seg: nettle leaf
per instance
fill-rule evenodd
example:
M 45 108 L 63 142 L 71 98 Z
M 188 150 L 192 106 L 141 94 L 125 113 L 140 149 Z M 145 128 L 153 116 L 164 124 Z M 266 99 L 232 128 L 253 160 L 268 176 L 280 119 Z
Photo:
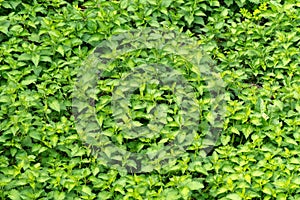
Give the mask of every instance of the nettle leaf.
M 296 146 L 298 146 L 297 140 L 296 142 L 294 139 L 293 139 L 289 137 L 285 137 L 284 142 L 286 142 L 290 144 L 292 144 Z
M 14 189 L 10 191 L 8 197 L 13 200 L 21 200 L 21 196 L 20 192 Z
M 221 137 L 221 142 L 223 146 L 227 145 L 229 142 L 231 138 L 229 137 L 231 136 L 225 135 L 227 136 L 223 135 Z
M 226 195 L 226 199 L 227 198 L 231 200 L 242 200 L 242 199 L 237 193 L 234 193 Z
M 191 25 L 192 24 L 194 20 L 194 16 L 190 14 L 186 14 L 184 17 L 188 24 Z
M 105 191 L 101 191 L 103 192 L 99 192 L 97 196 L 99 199 L 105 199 L 103 200 L 110 199 L 112 195 L 112 193 L 111 192 Z
M 1 16 L 0 19 L 0 32 L 1 32 L 7 35 L 8 33 L 8 29 L 10 26 L 10 20 L 9 22 L 6 16 Z
M 298 177 L 294 177 L 292 181 L 294 183 L 298 185 L 300 184 L 300 178 Z
M 121 9 L 126 9 L 127 8 L 129 4 L 129 0 L 121 0 L 120 5 Z
M 251 125 L 249 125 L 247 126 L 245 128 L 245 125 L 242 129 L 242 130 L 244 134 L 244 135 L 246 138 L 246 140 L 253 131 L 253 129 Z
M 0 102 L 3 103 L 8 103 L 12 100 L 11 99 L 9 96 L 3 95 L 1 96 L 0 97 Z
M 59 45 L 56 50 L 58 52 L 63 56 L 64 56 L 65 51 L 63 46 L 61 45 Z
M 245 174 L 244 178 L 245 178 L 246 181 L 250 184 L 251 184 L 251 176 L 249 174 Z
M 239 130 L 235 127 L 234 126 L 230 128 L 231 132 L 236 133 L 234 134 L 240 135 L 240 134 Z
M 29 77 L 25 77 L 27 78 L 20 83 L 23 85 L 30 85 L 32 83 L 36 82 L 37 78 L 36 76 L 27 76 Z
M 5 8 L 10 8 L 14 9 L 22 2 L 20 1 L 12 1 L 8 2 L 4 2 L 0 4 Z
M 84 185 L 83 187 L 82 185 L 82 192 L 86 193 L 88 195 L 92 195 L 92 189 L 89 187 Z
M 31 60 L 32 59 L 31 55 L 26 53 L 22 53 L 19 57 L 18 55 L 18 60 L 27 61 L 27 60 Z
M 163 7 L 167 7 L 166 8 L 170 6 L 173 1 L 174 0 L 162 0 L 161 6 L 162 5 Z
M 263 175 L 264 173 L 265 172 L 258 170 L 256 170 L 251 173 L 253 177 L 259 177 Z
M 50 108 L 51 108 L 56 111 L 59 112 L 60 112 L 61 106 L 60 108 L 60 104 L 58 100 L 52 100 L 49 104 Z
M 0 199 L 212 199 L 299 199 L 298 191 L 300 182 L 298 175 L 300 134 L 299 129 L 299 45 L 299 3 L 295 1 L 279 1 L 261 2 L 257 0 L 191 1 L 176 0 L 102 1 L 83 0 L 77 1 L 28 1 L 14 0 L 0 2 L 0 129 Z M 113 36 L 117 36 L 106 49 L 95 54 L 95 60 L 102 58 L 99 68 L 105 72 L 82 73 L 82 91 L 77 91 L 76 96 L 83 99 L 87 93 L 92 93 L 94 85 L 88 82 L 98 77 L 97 90 L 88 105 L 81 102 L 72 104 L 74 84 L 80 76 L 78 70 L 84 60 L 104 41 Z M 203 47 L 203 52 L 195 56 L 196 62 L 201 64 L 201 70 L 189 62 L 195 43 L 174 36 L 174 30 L 182 33 Z M 139 33 L 126 35 L 118 39 L 118 33 L 128 33 L 132 30 L 140 30 L 145 27 L 151 27 L 143 42 L 139 41 Z M 214 79 L 220 75 L 225 84 L 226 97 L 217 97 L 219 92 L 213 89 L 220 84 Z M 221 119 L 217 108 L 221 99 L 226 99 L 226 116 Z M 167 32 L 165 38 L 152 27 L 164 27 Z M 157 66 L 149 63 L 162 64 L 176 70 L 178 74 Z M 179 74 L 183 76 L 190 88 L 182 85 Z M 212 63 L 202 56 L 206 53 L 216 62 Z M 133 70 L 141 66 L 147 70 L 137 72 Z M 78 114 L 87 114 L 87 119 L 80 118 Z M 193 137 L 188 138 L 192 124 Z M 132 51 L 132 47 L 144 48 Z M 158 41 L 154 45 L 149 40 Z M 163 50 L 155 49 L 163 45 Z M 132 97 L 127 102 L 128 93 Z M 192 103 L 185 98 L 193 98 Z M 116 51 L 109 55 L 109 50 Z
M 190 190 L 199 190 L 203 188 L 204 188 L 204 186 L 201 182 L 193 181 L 189 183 L 188 182 L 188 186 Z
M 38 66 L 40 59 L 40 55 L 36 54 L 34 55 L 32 55 L 31 59 L 35 66 Z

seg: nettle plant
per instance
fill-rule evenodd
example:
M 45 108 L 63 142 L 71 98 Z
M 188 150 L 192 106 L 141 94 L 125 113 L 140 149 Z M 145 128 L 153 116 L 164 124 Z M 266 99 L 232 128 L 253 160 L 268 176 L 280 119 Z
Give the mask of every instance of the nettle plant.
M 240 0 L 236 1 L 194 0 L 183 1 L 161 0 L 132 0 L 110 1 L 102 0 L 54 1 L 0 0 L 0 199 L 24 199 L 221 199 L 225 200 L 252 199 L 280 199 L 295 200 L 300 198 L 299 162 L 300 122 L 300 91 L 299 44 L 300 4 L 297 0 L 279 1 Z M 145 27 L 162 28 L 187 34 L 190 38 L 197 38 L 203 49 L 215 62 L 216 69 L 225 83 L 227 103 L 222 132 L 211 154 L 207 155 L 203 153 L 203 132 L 199 131 L 181 156 L 164 165 L 158 165 L 144 174 L 133 173 L 138 163 L 126 162 L 116 156 L 115 166 L 111 167 L 111 158 L 99 159 L 85 143 L 76 127 L 76 118 L 72 112 L 72 97 L 78 76 L 78 69 L 100 43 L 114 35 Z M 179 56 L 151 49 L 142 49 L 118 56 L 108 67 L 97 83 L 98 89 L 90 104 L 96 109 L 97 126 L 104 130 L 107 141 L 122 149 L 135 153 L 143 152 L 173 143 L 180 123 L 178 100 L 168 82 L 162 83 L 159 79 L 167 80 L 166 73 L 158 73 L 157 81 L 136 85 L 142 81 L 141 76 L 133 76 L 131 72 L 135 69 L 146 76 L 153 75 L 157 66 L 148 64 L 160 62 L 162 71 L 186 79 L 191 87 L 190 91 L 200 108 L 199 130 L 206 130 L 210 118 L 208 108 L 211 95 L 207 90 L 208 83 L 201 77 L 195 76 L 191 66 Z M 148 137 L 136 138 L 127 126 L 142 127 L 148 125 L 153 127 L 153 133 L 147 132 Z M 124 164 L 131 165 L 132 172 L 118 168 Z M 170 73 L 169 66 L 176 68 L 181 73 Z M 155 112 L 155 105 L 161 104 L 160 112 Z M 126 83 L 131 84 L 130 91 L 126 91 Z M 134 123 L 127 123 L 126 119 L 132 119 Z M 124 98 L 121 94 L 127 95 L 132 98 Z M 150 123 L 154 117 L 157 123 Z M 157 134 L 159 127 L 163 134 Z
M 176 38 L 176 32 L 162 31 L 154 29 L 143 29 L 136 32 L 118 35 L 98 46 L 94 54 L 88 59 L 79 75 L 73 103 L 78 126 L 78 131 L 83 139 L 97 149 L 100 157 L 105 160 L 115 160 L 110 165 L 118 163 L 123 167 L 129 167 L 134 172 L 149 172 L 155 169 L 161 171 L 164 161 L 168 165 L 174 165 L 179 152 L 183 153 L 187 150 L 205 153 L 204 148 L 209 152 L 217 140 L 221 127 L 223 105 L 222 80 L 214 73 L 213 63 L 197 44 L 197 41 L 182 37 Z

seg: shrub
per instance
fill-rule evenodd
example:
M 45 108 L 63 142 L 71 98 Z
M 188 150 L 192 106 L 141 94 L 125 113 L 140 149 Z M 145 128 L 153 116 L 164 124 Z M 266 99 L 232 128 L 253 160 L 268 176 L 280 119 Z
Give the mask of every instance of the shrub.
M 9 0 L 0 0 L 0 171 L 0 199 L 198 199 L 299 199 L 300 193 L 299 163 L 300 121 L 300 49 L 300 15 L 299 2 L 295 0 L 284 1 L 232 0 L 219 1 L 213 0 L 206 1 L 140 0 L 107 1 L 103 0 L 52 1 L 40 0 L 31 1 Z M 226 85 L 226 112 L 222 132 L 212 152 L 208 155 L 191 147 L 169 167 L 159 169 L 146 173 L 140 174 L 121 172 L 109 166 L 104 160 L 96 158 L 89 147 L 85 145 L 75 127 L 76 121 L 72 113 L 72 94 L 76 83 L 78 70 L 85 60 L 101 42 L 115 35 L 145 27 L 162 28 L 172 31 L 177 31 L 198 40 L 204 50 L 215 62 L 216 68 Z M 116 60 L 115 67 L 120 64 L 136 66 L 142 59 L 164 58 L 164 52 L 145 50 L 146 54 L 134 52 Z M 114 134 L 113 139 L 121 144 L 131 144 Z M 99 96 L 96 103 L 99 107 L 108 96 Z M 109 128 L 110 117 L 104 116 L 103 120 Z M 135 141 L 131 141 L 133 151 L 137 151 Z M 172 64 L 179 66 L 184 65 L 178 60 Z M 166 56 L 167 62 L 171 63 L 172 56 Z M 201 119 L 206 120 L 204 111 Z M 197 90 L 202 84 L 195 84 Z

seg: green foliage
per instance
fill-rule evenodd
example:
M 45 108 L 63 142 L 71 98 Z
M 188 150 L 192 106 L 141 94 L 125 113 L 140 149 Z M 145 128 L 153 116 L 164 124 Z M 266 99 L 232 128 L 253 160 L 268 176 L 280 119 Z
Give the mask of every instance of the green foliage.
M 0 0 L 0 199 L 24 199 L 227 199 L 300 199 L 299 159 L 300 125 L 300 49 L 300 3 L 295 0 L 284 1 L 276 0 L 272 1 L 240 0 L 236 1 L 196 0 L 123 0 L 119 1 L 91 0 L 66 1 L 60 0 L 47 1 L 41 0 L 27 1 L 13 0 Z M 112 36 L 129 30 L 144 27 L 160 27 L 181 32 L 198 39 L 205 51 L 215 60 L 218 71 L 226 84 L 227 103 L 223 130 L 220 138 L 212 153 L 206 156 L 204 152 L 197 149 L 200 145 L 196 140 L 185 153 L 166 168 L 158 168 L 151 172 L 143 174 L 132 174 L 113 169 L 103 160 L 97 159 L 83 143 L 75 127 L 75 120 L 71 110 L 73 92 L 78 70 L 82 63 L 102 41 Z M 185 63 L 178 58 L 167 56 L 162 52 L 146 51 L 134 52 L 116 60 L 111 66 L 121 64 L 133 67 L 157 56 L 162 60 L 171 63 L 180 69 Z M 99 81 L 100 89 L 109 93 L 96 99 L 99 119 L 108 130 L 113 128 L 110 123 L 110 106 L 109 85 Z M 160 89 L 154 84 L 140 89 L 144 96 L 136 94 L 137 101 L 133 101 L 132 106 L 136 108 L 132 115 L 144 115 L 143 109 L 151 109 L 150 100 L 142 99 L 149 94 L 157 94 L 153 99 L 158 102 Z M 125 141 L 124 136 L 112 135 L 115 143 L 137 152 L 143 150 L 146 141 Z M 207 120 L 207 102 L 199 94 L 198 99 L 204 110 L 201 120 Z M 196 84 L 196 88 L 201 92 L 201 84 Z M 165 138 L 171 137 L 169 128 Z M 148 141 L 152 145 L 158 141 Z M 200 126 L 207 127 L 203 121 Z M 146 107 L 141 103 L 146 101 Z

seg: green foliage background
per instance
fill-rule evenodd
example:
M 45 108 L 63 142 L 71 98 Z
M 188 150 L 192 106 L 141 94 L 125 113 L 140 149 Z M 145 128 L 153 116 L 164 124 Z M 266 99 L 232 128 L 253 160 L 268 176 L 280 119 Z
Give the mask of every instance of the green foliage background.
M 299 157 L 300 125 L 300 2 L 296 0 L 279 1 L 239 0 L 209 1 L 199 0 L 123 0 L 119 1 L 91 0 L 64 1 L 60 0 L 36 0 L 32 1 L 0 0 L 0 174 L 0 199 L 7 199 L 195 199 L 291 199 L 300 199 L 300 161 Z M 100 42 L 112 35 L 143 27 L 161 27 L 182 32 L 199 39 L 204 49 L 216 63 L 219 71 L 226 84 L 228 98 L 224 128 L 218 144 L 212 154 L 203 158 L 195 151 L 190 152 L 175 163 L 173 167 L 144 174 L 121 174 L 93 156 L 90 151 L 81 141 L 75 129 L 74 118 L 71 111 L 72 93 L 76 79 L 76 71 L 84 60 Z

